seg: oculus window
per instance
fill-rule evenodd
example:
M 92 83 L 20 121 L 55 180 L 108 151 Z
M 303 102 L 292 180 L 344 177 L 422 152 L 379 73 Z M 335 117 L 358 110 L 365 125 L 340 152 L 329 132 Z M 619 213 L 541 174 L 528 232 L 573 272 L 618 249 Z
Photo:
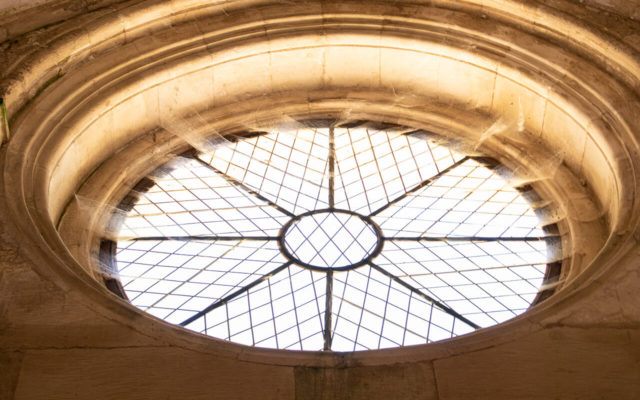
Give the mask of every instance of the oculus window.
M 105 246 L 116 288 L 137 307 L 167 321 L 210 336 L 250 346 L 297 350 L 357 351 L 428 343 L 457 336 L 513 318 L 544 297 L 543 284 L 558 272 L 559 237 L 553 226 L 542 226 L 534 207 L 541 200 L 531 187 L 513 188 L 505 177 L 509 171 L 492 160 L 458 151 L 442 138 L 421 130 L 362 123 L 339 126 L 313 121 L 299 127 L 260 132 L 219 142 L 210 151 L 185 153 L 142 180 L 120 206 L 118 240 Z

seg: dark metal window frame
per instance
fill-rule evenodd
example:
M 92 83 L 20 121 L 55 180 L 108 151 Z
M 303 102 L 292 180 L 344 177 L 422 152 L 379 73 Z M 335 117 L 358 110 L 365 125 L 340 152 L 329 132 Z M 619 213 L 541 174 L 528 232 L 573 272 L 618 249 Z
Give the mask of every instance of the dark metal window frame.
M 503 167 L 496 160 L 485 157 L 466 157 L 422 182 L 387 204 L 366 215 L 335 208 L 334 199 L 335 184 L 334 180 L 335 162 L 334 126 L 329 124 L 330 138 L 329 161 L 329 208 L 296 215 L 274 203 L 239 181 L 222 173 L 200 159 L 196 149 L 192 149 L 179 156 L 191 158 L 212 169 L 224 177 L 231 184 L 268 203 L 290 217 L 290 221 L 282 227 L 278 236 L 270 237 L 203 236 L 153 237 L 136 238 L 136 240 L 277 240 L 282 253 L 289 261 L 212 304 L 179 324 L 185 326 L 250 290 L 270 277 L 286 269 L 294 263 L 310 269 L 326 273 L 326 294 L 324 333 L 324 350 L 330 350 L 332 338 L 332 309 L 333 271 L 353 269 L 363 265 L 367 265 L 418 296 L 455 318 L 476 329 L 481 327 L 451 308 L 397 277 L 388 272 L 373 261 L 380 252 L 384 242 L 389 240 L 400 241 L 499 241 L 516 240 L 520 241 L 541 240 L 548 242 L 548 248 L 557 250 L 559 234 L 556 223 L 542 227 L 549 236 L 541 237 L 496 238 L 489 237 L 384 237 L 383 232 L 371 218 L 413 193 L 424 187 L 467 160 L 472 159 L 495 171 L 500 171 Z M 376 247 L 368 256 L 355 264 L 339 268 L 317 268 L 299 261 L 287 250 L 284 241 L 286 231 L 293 222 L 305 216 L 321 212 L 346 212 L 361 218 L 368 224 L 375 227 L 378 240 Z M 119 281 L 116 263 L 116 243 L 109 239 L 102 239 L 100 246 L 100 261 L 104 269 L 103 276 L 106 287 L 117 296 L 127 300 L 126 292 Z M 114 213 L 110 223 L 110 230 L 117 232 L 125 214 L 133 208 L 138 198 L 137 193 L 144 193 L 154 186 L 153 180 L 144 177 L 120 203 L 117 208 L 122 212 Z M 562 261 L 555 261 L 547 264 L 543 285 L 557 280 L 561 273 Z M 515 188 L 532 203 L 540 200 L 534 189 L 530 186 Z M 539 304 L 553 294 L 556 286 L 540 291 L 531 305 Z M 166 166 L 161 166 L 149 175 L 161 176 L 169 171 Z M 327 126 L 325 120 L 304 121 L 309 126 Z M 371 123 L 362 121 L 343 125 L 340 127 L 353 127 Z M 249 132 L 246 137 L 259 136 L 266 132 Z M 420 133 L 424 131 L 413 131 L 408 134 Z M 397 125 L 386 125 L 393 128 Z

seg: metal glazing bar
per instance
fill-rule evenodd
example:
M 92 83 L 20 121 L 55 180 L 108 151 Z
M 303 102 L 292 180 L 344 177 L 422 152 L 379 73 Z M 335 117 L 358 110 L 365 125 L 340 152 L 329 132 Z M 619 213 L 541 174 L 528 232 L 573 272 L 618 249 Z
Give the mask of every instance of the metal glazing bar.
M 171 240 L 176 241 L 189 241 L 193 240 L 195 241 L 199 240 L 204 241 L 244 241 L 242 240 L 251 241 L 270 241 L 279 240 L 280 236 L 151 236 L 147 237 L 118 238 L 119 240 L 134 241 L 167 241 Z
M 336 157 L 335 148 L 335 133 L 334 128 L 332 125 L 329 129 L 329 156 L 328 160 L 329 166 L 329 208 L 333 210 L 335 203 L 335 161 Z
M 389 241 L 420 241 L 443 242 L 462 242 L 466 241 L 477 242 L 488 242 L 503 241 L 508 242 L 521 241 L 528 242 L 543 241 L 559 239 L 560 235 L 552 235 L 554 236 L 528 237 L 476 237 L 472 236 L 466 237 L 433 237 L 429 236 L 409 237 L 400 236 L 390 237 L 385 237 L 384 240 Z
M 204 166 L 208 168 L 221 175 L 226 181 L 235 186 L 250 194 L 258 199 L 267 203 L 271 206 L 275 208 L 282 213 L 290 217 L 295 217 L 295 214 L 289 211 L 270 200 L 263 196 L 240 181 L 224 173 L 201 159 L 197 156 L 192 157 Z
M 179 324 L 182 326 L 185 326 L 198 319 L 209 312 L 217 308 L 226 304 L 231 300 L 236 297 L 248 291 L 252 288 L 276 274 L 289 267 L 293 263 L 289 261 L 257 279 L 242 288 L 237 290 L 229 295 L 223 298 L 218 300 L 201 311 Z
M 420 183 L 405 193 L 399 196 L 391 201 L 385 205 L 372 212 L 369 216 L 370 217 L 377 215 L 391 206 L 402 200 L 411 194 L 421 189 L 434 181 L 438 178 L 467 161 L 471 157 L 466 156 L 440 172 L 432 177 L 425 180 Z
M 442 310 L 448 314 L 454 317 L 459 319 L 475 329 L 479 329 L 480 326 L 469 320 L 451 308 L 436 300 L 425 294 L 418 289 L 409 284 L 392 274 L 372 262 L 369 262 L 370 267 L 381 273 L 397 283 L 435 305 Z
M 291 291 L 291 299 L 293 303 L 294 315 L 295 320 L 296 324 L 296 330 L 298 334 L 299 344 L 302 349 L 302 343 L 303 339 L 300 327 L 300 323 L 298 309 L 299 306 L 296 301 L 295 291 L 294 287 L 291 273 L 291 269 L 288 269 L 288 275 L 289 287 Z M 313 278 L 311 283 L 313 286 Z M 252 331 L 253 333 L 253 328 Z
M 326 292 L 325 307 L 324 336 L 324 345 L 323 349 L 326 351 L 331 350 L 332 340 L 332 304 L 333 274 L 333 270 L 328 270 L 326 274 Z
M 4 99 L 0 97 L 0 144 L 1 144 L 10 139 L 10 133 L 8 119 L 8 115 Z

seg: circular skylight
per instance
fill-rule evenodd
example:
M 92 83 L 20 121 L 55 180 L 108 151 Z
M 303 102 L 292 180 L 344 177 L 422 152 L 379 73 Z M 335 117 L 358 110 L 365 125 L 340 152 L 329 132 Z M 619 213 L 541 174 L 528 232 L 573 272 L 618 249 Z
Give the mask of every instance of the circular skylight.
M 160 318 L 215 337 L 247 345 L 282 349 L 352 351 L 428 343 L 460 335 L 507 320 L 525 311 L 535 301 L 557 247 L 557 237 L 542 229 L 528 199 L 536 198 L 531 188 L 518 190 L 508 185 L 491 161 L 455 152 L 426 132 L 396 127 L 385 129 L 364 125 L 353 127 L 301 127 L 258 133 L 216 144 L 214 150 L 181 157 L 152 175 L 145 188 L 131 194 L 135 198 L 120 229 L 116 255 L 119 280 L 132 304 Z

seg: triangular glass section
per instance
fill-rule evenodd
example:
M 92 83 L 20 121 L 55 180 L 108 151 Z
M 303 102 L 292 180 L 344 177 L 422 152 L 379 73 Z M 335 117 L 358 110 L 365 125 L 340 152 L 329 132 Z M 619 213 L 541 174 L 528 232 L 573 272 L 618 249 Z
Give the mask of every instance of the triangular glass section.
M 173 164 L 173 168 L 167 173 L 154 178 L 155 183 L 148 191 L 138 194 L 139 199 L 125 217 L 118 236 L 124 238 L 151 237 L 208 236 L 242 237 L 251 236 L 269 237 L 277 235 L 280 229 L 289 217 L 272 205 L 230 182 L 223 176 L 197 160 L 185 158 Z
M 335 128 L 336 167 L 335 172 L 335 204 L 337 209 L 347 209 L 364 215 L 368 215 L 436 175 L 464 157 L 435 141 L 422 136 L 405 134 L 407 130 L 394 130 L 390 129 L 380 130 L 368 127 L 358 127 L 356 128 Z
M 493 325 L 521 314 L 529 307 L 537 295 L 543 282 L 550 258 L 545 241 L 466 241 L 462 242 L 426 241 L 386 241 L 384 250 L 376 259 L 376 263 L 387 271 L 415 288 L 448 306 L 458 313 L 482 327 Z
M 275 241 L 200 241 L 196 240 L 184 241 L 139 241 L 119 241 L 116 253 L 119 278 L 132 304 L 158 317 L 173 323 L 180 323 L 217 301 L 258 279 L 287 261 L 281 254 Z
M 545 236 L 539 219 L 533 210 L 529 201 L 517 190 L 513 188 L 493 170 L 473 159 L 468 159 L 460 165 L 451 169 L 423 188 L 410 194 L 387 208 L 374 217 L 386 237 L 419 237 L 423 236 L 442 237 L 494 237 L 498 238 L 517 237 L 540 237 Z
M 201 159 L 222 173 L 240 182 L 276 204 L 296 215 L 308 211 L 327 208 L 329 204 L 328 184 L 329 128 L 300 128 L 294 131 L 267 133 L 219 146 L 212 152 L 200 155 Z
M 189 324 L 187 328 L 218 338 L 252 346 L 282 349 L 315 351 L 323 349 L 323 330 L 325 303 L 326 275 L 292 265 L 284 270 L 266 279 L 246 292 L 228 301 Z
M 439 308 L 418 293 L 410 290 L 369 266 L 364 266 L 357 269 L 344 272 L 335 272 L 333 276 L 333 326 L 332 351 L 356 351 L 427 343 L 448 338 L 473 331 L 472 327 Z

